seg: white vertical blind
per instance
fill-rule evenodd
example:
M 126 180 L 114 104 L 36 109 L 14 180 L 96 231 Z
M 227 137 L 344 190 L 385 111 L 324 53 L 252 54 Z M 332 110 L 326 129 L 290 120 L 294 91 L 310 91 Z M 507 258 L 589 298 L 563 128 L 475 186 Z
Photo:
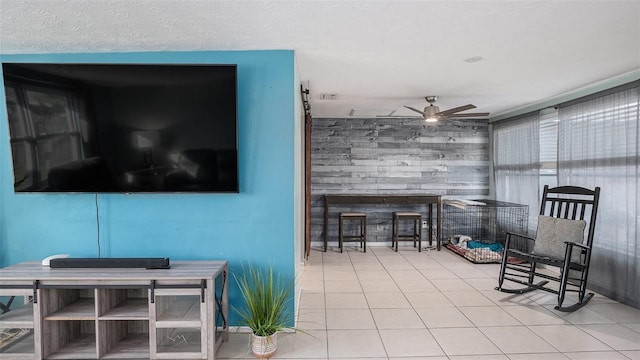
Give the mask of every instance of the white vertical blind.
M 640 307 L 640 245 L 638 241 L 640 221 L 639 115 L 640 81 L 625 87 L 560 106 L 559 113 L 558 148 L 558 184 L 583 186 L 588 188 L 601 187 L 601 196 L 590 270 L 589 287 L 608 296 L 636 307 Z
M 540 116 L 536 113 L 511 121 L 494 124 L 493 140 L 494 162 L 494 174 L 496 190 L 496 198 L 499 200 L 529 205 L 529 229 L 532 230 L 536 227 L 539 202 L 539 173 L 540 165 L 539 128 Z

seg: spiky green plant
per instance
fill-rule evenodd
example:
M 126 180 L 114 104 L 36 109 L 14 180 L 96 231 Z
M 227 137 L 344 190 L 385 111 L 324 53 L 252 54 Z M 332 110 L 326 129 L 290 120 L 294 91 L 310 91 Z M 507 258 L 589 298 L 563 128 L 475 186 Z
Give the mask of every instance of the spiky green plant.
M 268 269 L 262 270 L 254 266 L 250 266 L 244 269 L 241 275 L 234 273 L 233 276 L 240 290 L 245 306 L 243 307 L 232 306 L 232 308 L 240 318 L 244 325 L 250 327 L 255 335 L 260 336 L 269 336 L 283 329 L 290 328 L 287 325 L 290 318 L 287 313 L 287 306 L 293 286 L 293 282 L 286 282 L 280 276 L 276 276 L 271 265 Z

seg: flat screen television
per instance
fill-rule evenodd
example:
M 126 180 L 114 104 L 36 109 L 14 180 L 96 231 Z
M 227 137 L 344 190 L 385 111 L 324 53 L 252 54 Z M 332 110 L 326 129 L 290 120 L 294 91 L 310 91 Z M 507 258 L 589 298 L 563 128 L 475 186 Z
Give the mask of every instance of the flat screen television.
M 163 64 L 82 64 L 55 63 L 3 63 L 2 67 L 12 158 L 15 192 L 144 193 L 193 192 L 238 192 L 237 121 L 237 65 Z

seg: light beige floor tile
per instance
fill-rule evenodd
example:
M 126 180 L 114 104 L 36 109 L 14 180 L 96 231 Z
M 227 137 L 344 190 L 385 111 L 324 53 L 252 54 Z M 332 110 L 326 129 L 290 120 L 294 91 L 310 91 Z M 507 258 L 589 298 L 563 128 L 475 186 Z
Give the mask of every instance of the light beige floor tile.
M 390 275 L 394 280 L 405 279 L 424 279 L 423 275 L 418 271 L 416 269 L 404 270 L 397 270 L 393 269 L 388 271 Z
M 554 314 L 560 317 L 569 323 L 577 325 L 580 324 L 601 324 L 614 323 L 614 321 L 590 309 L 588 305 L 576 311 L 569 313 L 555 310 L 553 305 L 546 305 L 545 307 Z
M 447 268 L 448 269 L 455 273 L 460 270 L 473 270 L 477 269 L 477 267 L 482 265 L 475 265 L 467 260 L 460 257 L 455 258 L 451 259 L 452 261 L 441 262 L 441 264 Z
M 574 360 L 629 360 L 629 358 L 619 352 L 609 351 L 605 351 L 603 352 L 582 352 L 564 353 L 568 358 Z
M 411 305 L 402 293 L 395 292 L 393 293 L 380 293 L 366 292 L 366 298 L 369 308 L 374 309 L 381 308 L 392 309 L 396 309 L 411 308 Z
M 448 266 L 452 263 L 458 263 L 463 261 L 469 263 L 468 261 L 463 259 L 458 255 L 451 252 L 444 247 L 443 246 L 441 252 L 432 252 L 426 253 L 432 257 L 438 262 L 444 265 Z
M 369 270 L 375 270 L 386 271 L 380 262 L 355 262 L 353 263 L 353 267 L 356 271 Z
M 481 293 L 478 291 L 444 291 L 442 292 L 451 302 L 451 303 L 458 307 L 471 306 L 494 306 L 495 304 Z
M 495 306 L 483 306 L 481 307 L 462 307 L 458 309 L 477 326 L 498 326 L 521 325 L 521 323 L 503 309 Z
M 358 280 L 325 280 L 325 293 L 341 293 L 358 292 L 362 292 L 362 289 Z
M 418 259 L 412 259 L 408 261 L 417 269 L 420 270 L 429 270 L 427 269 L 436 270 L 446 270 L 441 264 L 435 261 L 428 257 L 426 258 L 422 258 Z
M 442 328 L 440 329 L 430 329 L 431 333 L 447 355 L 481 355 L 503 354 L 478 328 Z
M 410 356 L 412 357 L 406 357 L 402 356 L 404 357 L 389 357 L 388 360 L 449 360 L 449 357 L 443 356 L 439 356 L 431 357 L 433 356 L 423 357 L 419 356 L 419 357 Z M 362 360 L 360 359 L 353 359 L 356 360 Z M 504 359 L 508 360 L 506 357 Z M 365 360 L 369 360 L 371 359 L 367 359 Z M 386 357 L 385 360 L 387 359 Z
M 598 313 L 619 323 L 640 323 L 640 309 L 636 309 L 630 306 L 619 303 L 593 303 L 595 304 L 588 303 L 588 308 Z
M 543 354 L 509 354 L 508 358 L 511 360 L 566 360 L 570 358 L 561 353 L 545 353 Z M 603 360 L 605 359 L 600 359 Z
M 509 360 L 509 358 L 505 355 L 500 355 L 494 354 L 492 355 L 471 355 L 449 356 L 448 359 L 450 360 Z
M 301 309 L 298 316 L 296 328 L 303 330 L 326 329 L 326 309 Z
M 625 323 L 621 325 L 623 325 L 639 333 L 640 333 L 640 323 Z
M 449 307 L 454 306 L 451 302 L 443 293 L 439 292 L 408 292 L 403 294 L 408 300 L 411 305 L 415 308 L 430 307 Z
M 495 291 L 494 289 L 497 285 L 498 284 L 497 280 L 496 280 L 492 278 L 483 278 L 481 279 L 465 279 L 464 281 L 475 289 L 477 290 L 486 291 Z
M 276 358 L 301 359 L 383 360 L 446 360 L 445 355 L 401 355 L 416 354 L 410 347 L 399 345 L 408 338 L 403 336 L 384 351 L 382 332 L 405 332 L 426 331 L 438 341 L 438 350 L 457 347 L 448 354 L 450 360 L 553 360 L 582 359 L 615 360 L 625 358 L 640 360 L 640 349 L 635 348 L 635 336 L 640 335 L 640 311 L 597 294 L 587 306 L 571 314 L 553 310 L 558 297 L 541 291 L 518 295 L 496 291 L 499 264 L 473 264 L 447 250 L 418 252 L 409 245 L 397 253 L 386 246 L 370 246 L 365 253 L 347 247 L 342 255 L 332 247 L 326 254 L 315 246 L 303 271 L 300 282 L 302 289 L 299 317 L 310 331 L 320 331 L 320 345 L 304 345 L 297 349 L 279 346 Z M 232 334 L 228 343 L 223 344 L 215 357 L 222 359 L 253 359 L 248 346 L 248 334 Z M 453 339 L 473 339 L 481 344 L 446 344 Z M 466 328 L 482 333 L 478 341 Z M 474 324 L 492 324 L 477 329 Z M 505 287 L 514 288 L 520 285 L 507 283 Z M 407 342 L 411 346 L 419 346 L 420 342 Z M 511 323 L 515 318 L 516 324 L 506 326 L 498 324 Z M 574 301 L 574 297 L 566 300 L 565 306 Z
M 373 280 L 379 281 L 380 280 L 392 280 L 391 276 L 389 274 L 386 270 L 356 270 L 356 273 L 358 280 L 362 281 Z
M 415 269 L 412 264 L 405 262 L 407 261 L 403 261 L 401 262 L 383 262 L 383 264 L 384 268 L 388 271 L 395 270 L 415 270 Z
M 414 309 L 372 309 L 371 311 L 373 315 L 376 326 L 379 329 L 415 329 L 426 328 L 423 322 Z
M 435 279 L 431 282 L 441 291 L 470 291 L 474 290 L 470 285 L 459 279 Z
M 569 322 L 550 311 L 545 307 L 537 305 L 531 306 L 504 306 L 503 309 L 520 322 L 525 325 L 542 325 L 565 324 Z
M 416 308 L 415 310 L 428 328 L 443 328 L 466 327 L 470 327 L 474 325 L 464 314 L 454 307 L 435 307 L 431 308 Z
M 499 264 L 483 264 L 482 266 L 478 266 L 477 269 L 492 277 L 497 279 L 498 278 L 501 265 Z
M 579 328 L 616 350 L 640 350 L 640 334 L 620 324 L 594 324 L 592 325 L 578 325 Z
M 368 292 L 400 292 L 400 290 L 396 284 L 393 280 L 361 280 L 360 283 L 363 291 L 367 293 Z
M 343 330 L 372 329 L 376 328 L 373 318 L 369 309 L 326 309 L 327 319 L 327 329 L 336 330 L 336 329 Z
M 310 330 L 305 333 L 300 332 L 279 334 L 278 337 L 277 350 L 274 359 L 327 359 L 327 344 L 326 331 L 316 331 Z
M 438 279 L 458 279 L 457 275 L 456 275 L 452 272 L 446 269 L 442 268 L 443 269 L 426 269 L 420 270 L 421 274 L 427 279 L 431 280 Z
M 444 355 L 444 353 L 429 331 L 425 329 L 405 329 L 401 330 L 380 330 L 380 335 L 386 350 L 389 356 L 398 357 L 403 356 L 407 357 L 422 356 L 435 356 Z
M 350 262 L 342 263 L 344 262 L 336 262 L 330 263 L 332 262 L 328 263 L 324 263 L 323 267 L 324 267 L 325 272 L 328 271 L 351 271 L 356 270 Z
M 547 305 L 557 306 L 557 295 L 556 295 L 541 291 L 536 291 L 523 295 L 533 300 L 536 304 L 540 305 L 544 305 L 549 306 Z M 563 305 L 567 306 L 574 302 L 572 299 L 568 298 L 564 301 Z
M 364 309 L 368 308 L 368 305 L 364 293 L 358 292 L 360 293 L 328 293 L 325 295 L 326 307 L 328 309 Z
M 361 263 L 376 263 L 379 261 L 378 260 L 374 253 L 370 251 L 366 253 L 364 253 L 359 250 L 356 252 L 349 252 L 349 255 L 352 263 L 360 262 Z
M 403 256 L 399 253 L 392 252 L 390 253 L 386 253 L 382 255 L 380 255 L 376 254 L 378 258 L 378 259 L 383 265 L 392 264 L 390 263 L 404 264 L 408 264 Z
M 350 264 L 350 259 L 348 255 L 344 253 L 340 253 L 338 247 L 328 247 L 327 252 L 323 253 L 322 260 L 325 267 L 330 265 L 331 263 L 342 264 L 346 264 L 346 263 Z
M 239 334 L 230 334 L 228 341 L 222 343 L 220 347 L 216 353 L 216 359 L 253 359 L 256 357 L 251 353 L 250 342 L 250 334 L 246 333 L 241 333 Z
M 526 327 L 524 326 L 507 326 L 505 327 L 481 327 L 480 330 L 503 352 L 507 354 L 524 353 L 552 353 L 558 351 Z
M 358 279 L 354 270 L 326 270 L 324 273 L 324 279 L 327 280 L 350 280 L 350 281 Z
M 561 352 L 595 351 L 609 351 L 613 349 L 610 347 L 583 331 L 572 325 L 542 325 L 540 326 L 530 326 L 529 328 L 538 335 Z
M 438 291 L 431 282 L 425 279 L 400 279 L 395 281 L 398 286 L 402 292 L 415 292 L 434 291 Z
M 535 301 L 528 297 L 523 295 L 517 294 L 511 294 L 502 292 L 495 290 L 491 290 L 487 291 L 480 291 L 488 298 L 498 305 L 539 305 Z
M 318 292 L 302 290 L 300 300 L 299 309 L 325 309 L 325 296 L 324 292 Z
M 301 281 L 300 286 L 303 291 L 314 292 L 324 292 L 325 288 L 325 285 L 323 280 L 314 280 L 312 281 Z
M 464 269 L 458 269 L 452 270 L 458 277 L 464 280 L 475 279 L 493 279 L 493 277 L 481 271 L 476 267 L 472 268 Z
M 398 254 L 390 247 L 391 242 L 390 241 L 384 246 L 380 246 L 372 247 L 372 249 L 378 257 L 386 255 L 391 256 L 397 256 Z
M 323 280 L 324 278 L 324 271 L 321 267 L 317 269 L 312 269 L 306 270 L 302 273 L 301 277 L 301 281 L 316 280 Z
M 625 355 L 627 357 L 632 360 L 640 360 L 640 351 L 621 351 L 621 354 Z
M 376 357 L 386 357 L 387 355 L 377 330 L 327 330 L 328 346 L 328 359 L 349 358 Z

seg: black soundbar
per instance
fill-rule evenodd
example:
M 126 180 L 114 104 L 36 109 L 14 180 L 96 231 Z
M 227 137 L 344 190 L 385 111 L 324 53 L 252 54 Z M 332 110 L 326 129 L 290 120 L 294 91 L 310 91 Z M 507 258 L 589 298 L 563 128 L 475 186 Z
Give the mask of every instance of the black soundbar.
M 169 258 L 58 258 L 50 260 L 50 267 L 53 268 L 135 268 L 158 269 L 170 269 L 170 263 Z

